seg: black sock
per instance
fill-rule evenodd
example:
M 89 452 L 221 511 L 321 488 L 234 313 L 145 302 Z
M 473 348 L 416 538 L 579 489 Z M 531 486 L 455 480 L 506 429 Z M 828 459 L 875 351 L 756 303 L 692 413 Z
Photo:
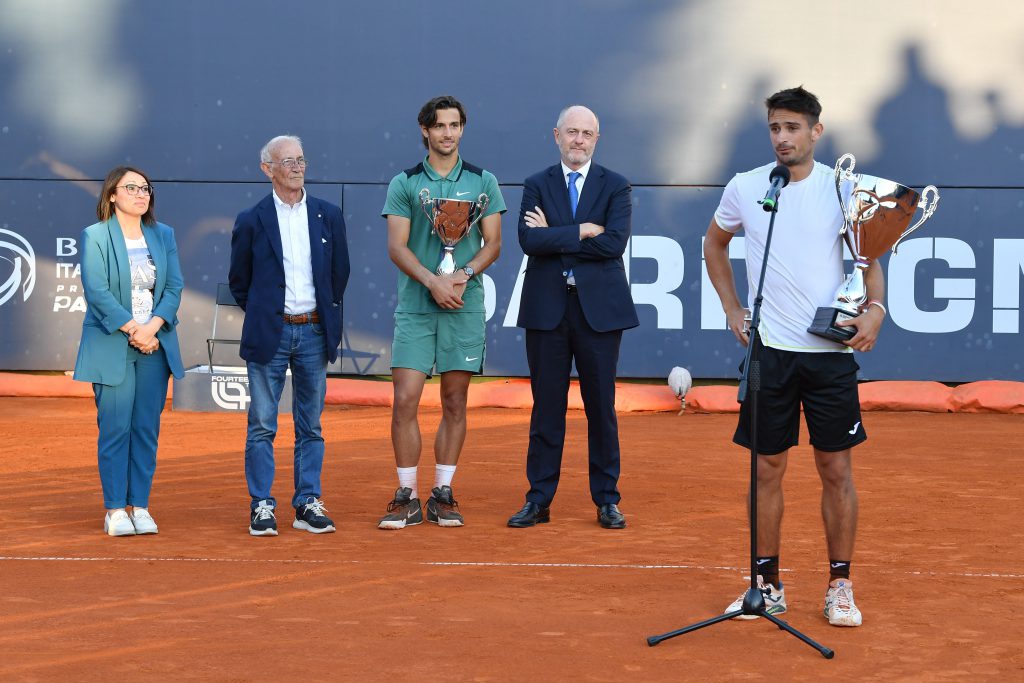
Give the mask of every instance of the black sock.
M 851 563 L 850 561 L 836 560 L 830 560 L 830 581 L 838 579 L 849 579 Z
M 779 578 L 779 555 L 767 557 L 757 557 L 757 572 L 766 584 L 771 584 L 777 588 L 782 587 Z

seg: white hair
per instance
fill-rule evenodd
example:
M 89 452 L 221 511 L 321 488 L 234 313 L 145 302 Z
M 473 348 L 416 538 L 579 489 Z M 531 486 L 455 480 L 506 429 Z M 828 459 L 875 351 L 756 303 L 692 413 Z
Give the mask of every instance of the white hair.
M 272 161 L 272 157 L 271 153 L 272 149 L 282 143 L 289 141 L 296 142 L 301 148 L 302 142 L 298 136 L 290 135 L 279 135 L 268 141 L 263 147 L 260 152 L 260 157 L 261 163 L 268 163 Z
M 600 126 L 599 120 L 596 114 L 584 105 L 574 104 L 566 107 L 560 111 L 556 123 L 556 128 L 561 129 L 565 118 L 570 110 L 574 108 L 581 108 L 593 115 L 597 124 L 595 129 L 599 130 Z

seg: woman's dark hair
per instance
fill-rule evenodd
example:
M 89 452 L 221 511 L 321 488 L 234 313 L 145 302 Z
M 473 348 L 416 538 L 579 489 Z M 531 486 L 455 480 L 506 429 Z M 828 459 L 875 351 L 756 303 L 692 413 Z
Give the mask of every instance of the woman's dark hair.
M 133 172 L 143 177 L 152 190 L 152 184 L 147 175 L 137 168 L 129 166 L 118 166 L 108 173 L 105 180 L 97 203 L 96 216 L 101 221 L 108 221 L 114 214 L 114 206 L 111 200 L 124 176 L 129 172 Z M 156 224 L 155 211 L 155 191 L 150 196 L 150 202 L 147 210 L 140 220 L 146 225 L 152 225 Z

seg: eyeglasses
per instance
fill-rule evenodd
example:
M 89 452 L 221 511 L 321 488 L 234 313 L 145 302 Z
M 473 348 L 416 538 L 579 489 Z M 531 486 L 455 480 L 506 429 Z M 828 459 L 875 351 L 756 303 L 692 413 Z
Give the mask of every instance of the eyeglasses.
M 131 183 L 116 187 L 124 188 L 129 195 L 134 197 L 141 194 L 145 196 L 152 196 L 154 191 L 152 185 L 138 185 Z
M 278 164 L 289 170 L 299 167 L 304 168 L 309 164 L 305 157 L 298 157 L 296 158 L 286 158 L 279 161 L 267 161 L 266 164 Z

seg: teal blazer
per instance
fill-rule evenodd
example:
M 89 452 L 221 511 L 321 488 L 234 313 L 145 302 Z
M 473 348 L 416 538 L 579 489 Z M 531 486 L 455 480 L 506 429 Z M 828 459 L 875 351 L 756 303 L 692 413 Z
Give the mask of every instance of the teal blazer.
M 82 334 L 73 379 L 116 387 L 125 380 L 129 337 L 118 329 L 132 319 L 131 304 L 131 278 L 126 244 L 117 217 L 112 217 L 107 221 L 94 224 L 84 229 L 80 238 L 81 274 L 87 308 L 83 322 Z M 176 330 L 178 309 L 184 284 L 173 229 L 159 222 L 152 226 L 141 226 L 156 269 L 153 314 L 166 322 L 156 334 L 174 377 L 183 378 L 184 372 Z

